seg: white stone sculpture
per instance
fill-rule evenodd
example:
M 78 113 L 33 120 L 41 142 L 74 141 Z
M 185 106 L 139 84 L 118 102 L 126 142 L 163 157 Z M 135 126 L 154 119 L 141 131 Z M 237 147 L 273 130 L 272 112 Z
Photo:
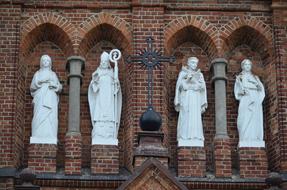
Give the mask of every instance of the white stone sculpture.
M 263 114 L 262 103 L 265 96 L 265 92 L 264 87 L 260 80 L 258 76 L 254 75 L 251 71 L 252 67 L 252 62 L 248 59 L 244 59 L 241 63 L 242 72 L 237 76 L 236 75 L 236 80 L 235 84 L 234 89 L 235 98 L 240 101 L 238 111 L 237 126 L 239 134 L 239 147 L 265 147 L 265 143 L 263 139 L 264 134 L 263 129 Z
M 40 60 L 40 69 L 34 75 L 30 88 L 31 94 L 33 98 L 33 102 L 34 109 L 32 123 L 32 135 L 30 138 L 30 144 L 57 144 L 58 120 L 58 104 L 59 100 L 58 93 L 62 90 L 62 86 L 59 81 L 56 73 L 51 70 L 52 66 L 52 62 L 51 58 L 47 55 L 43 55 Z
M 206 86 L 203 75 L 197 67 L 199 60 L 195 57 L 190 57 L 188 60 L 188 67 L 183 66 L 179 74 L 177 82 L 174 102 L 176 111 L 179 112 L 179 115 L 177 127 L 177 136 L 178 146 L 203 147 L 204 145 L 204 139 L 202 121 L 202 113 L 204 113 L 207 107 L 207 101 Z
M 92 145 L 96 144 L 107 145 L 118 145 L 118 139 L 117 139 L 120 122 L 122 103 L 122 96 L 119 79 L 118 78 L 118 68 L 116 60 L 120 58 L 120 53 L 118 50 L 112 50 L 110 54 L 103 52 L 101 56 L 100 66 L 97 69 L 92 75 L 92 79 L 89 86 L 88 95 L 89 104 L 91 117 L 91 121 L 93 126 L 92 135 Z M 115 63 L 114 70 L 110 64 L 110 60 Z M 119 56 L 115 59 L 115 55 Z M 117 52 L 114 54 L 112 53 L 115 51 Z

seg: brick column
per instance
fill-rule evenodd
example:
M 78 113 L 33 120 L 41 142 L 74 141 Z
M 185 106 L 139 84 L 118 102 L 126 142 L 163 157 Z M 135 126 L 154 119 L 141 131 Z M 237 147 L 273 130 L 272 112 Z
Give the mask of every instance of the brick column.
M 85 61 L 84 58 L 77 56 L 70 56 L 67 61 L 67 68 L 69 72 L 69 103 L 68 126 L 68 130 L 65 137 L 65 174 L 74 175 L 81 174 L 81 157 L 82 139 L 80 131 L 80 89 L 82 76 L 81 73 L 84 68 Z
M 232 173 L 231 166 L 231 155 L 230 140 L 227 131 L 226 107 L 226 70 L 227 60 L 221 58 L 217 58 L 212 61 L 212 67 L 214 75 L 212 80 L 213 80 L 215 91 L 215 113 L 216 125 L 215 123 L 216 132 L 214 140 L 214 149 L 215 171 L 215 177 L 231 177 Z

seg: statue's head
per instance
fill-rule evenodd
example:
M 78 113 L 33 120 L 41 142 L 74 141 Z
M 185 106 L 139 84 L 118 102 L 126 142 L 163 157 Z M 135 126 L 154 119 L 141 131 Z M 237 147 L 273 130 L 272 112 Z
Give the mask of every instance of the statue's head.
M 100 67 L 105 69 L 106 68 L 110 68 L 111 67 L 110 64 L 110 60 L 109 59 L 110 57 L 108 53 L 104 51 L 101 55 L 101 58 Z
M 52 65 L 52 61 L 50 56 L 48 55 L 42 55 L 40 59 L 40 68 L 42 69 L 46 68 L 51 69 Z
M 189 68 L 193 70 L 196 70 L 197 66 L 199 61 L 198 58 L 194 57 L 189 57 L 187 63 Z
M 244 59 L 241 63 L 242 72 L 243 71 L 250 72 L 252 68 L 252 61 L 249 59 Z

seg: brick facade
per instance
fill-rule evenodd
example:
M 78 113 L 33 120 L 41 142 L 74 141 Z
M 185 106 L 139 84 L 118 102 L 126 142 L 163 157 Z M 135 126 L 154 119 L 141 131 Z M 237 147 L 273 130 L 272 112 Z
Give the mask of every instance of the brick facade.
M 176 136 L 176 129 L 178 114 L 174 109 L 173 100 L 176 81 L 179 72 L 189 56 L 197 56 L 200 62 L 199 66 L 204 76 L 207 88 L 208 108 L 203 117 L 206 158 L 200 160 L 205 167 L 206 172 L 216 176 L 214 180 L 236 176 L 248 179 L 254 177 L 243 172 L 249 170 L 242 162 L 243 155 L 251 156 L 248 152 L 238 149 L 238 135 L 236 123 L 238 103 L 233 94 L 235 75 L 240 72 L 240 62 L 247 57 L 253 61 L 255 73 L 260 77 L 266 89 L 266 97 L 263 104 L 264 110 L 264 125 L 266 148 L 266 160 L 264 160 L 264 173 L 258 181 L 241 182 L 236 180 L 225 185 L 211 186 L 218 189 L 248 187 L 256 189 L 266 188 L 263 177 L 270 172 L 280 172 L 286 182 L 283 174 L 287 172 L 287 110 L 287 74 L 286 70 L 287 56 L 287 3 L 282 0 L 272 0 L 258 1 L 254 0 L 204 1 L 148 0 L 92 1 L 20 0 L 10 1 L 2 0 L 0 4 L 0 85 L 0 172 L 4 169 L 19 169 L 43 162 L 38 159 L 31 163 L 33 156 L 39 156 L 40 152 L 45 151 L 40 145 L 29 145 L 33 107 L 29 88 L 33 75 L 39 68 L 39 59 L 42 54 L 49 54 L 53 60 L 53 68 L 64 88 L 60 95 L 58 141 L 57 148 L 49 151 L 53 152 L 53 165 L 51 170 L 79 176 L 75 188 L 116 188 L 127 179 L 119 177 L 112 182 L 102 180 L 104 184 L 91 183 L 86 185 L 80 178 L 82 172 L 94 168 L 93 158 L 97 156 L 91 144 L 91 125 L 88 104 L 87 91 L 91 76 L 99 64 L 99 58 L 102 50 L 121 49 L 124 59 L 127 55 L 136 54 L 139 49 L 146 48 L 145 38 L 151 36 L 155 39 L 154 48 L 162 48 L 163 54 L 176 56 L 176 63 L 163 65 L 160 70 L 154 70 L 154 109 L 161 114 L 163 121 L 161 131 L 164 135 L 162 146 L 167 149 L 170 156 L 164 163 L 173 171 L 179 171 L 179 157 Z M 147 73 L 135 64 L 126 64 L 122 58 L 119 64 L 119 74 L 123 95 L 123 103 L 122 118 L 119 133 L 119 144 L 116 151 L 119 171 L 111 172 L 115 173 L 123 171 L 134 173 L 134 155 L 139 144 L 138 139 L 140 131 L 139 118 L 146 109 L 147 103 Z M 81 89 L 81 124 L 80 128 L 81 138 L 72 139 L 66 136 L 68 128 L 68 73 L 65 68 L 68 56 L 81 56 L 86 59 L 85 68 Z M 227 128 L 229 139 L 215 139 L 215 99 L 212 79 L 211 62 L 216 58 L 224 58 L 228 61 L 226 74 L 227 108 Z M 192 177 L 180 180 L 189 188 L 206 188 L 211 184 L 202 177 L 203 182 L 197 187 Z M 53 183 L 53 177 L 48 181 L 35 181 L 47 189 L 61 186 L 62 181 Z M 16 183 L 11 176 L 0 180 L 0 189 Z M 139 165 L 147 159 L 143 156 L 138 158 Z M 36 172 L 45 173 L 44 169 Z M 255 167 L 254 172 L 261 170 Z

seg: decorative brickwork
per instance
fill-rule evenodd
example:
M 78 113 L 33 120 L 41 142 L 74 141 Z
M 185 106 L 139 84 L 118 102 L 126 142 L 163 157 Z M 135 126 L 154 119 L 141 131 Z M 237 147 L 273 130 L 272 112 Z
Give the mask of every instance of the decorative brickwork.
M 200 147 L 179 147 L 178 150 L 177 154 L 178 162 L 177 166 L 178 170 L 178 176 L 181 177 L 204 177 L 206 173 L 206 153 L 204 148 Z
M 187 190 L 187 188 L 181 183 L 179 183 L 177 179 L 168 171 L 166 167 L 164 167 L 158 159 L 150 158 L 144 162 L 140 167 L 136 169 L 135 173 L 125 182 L 117 189 L 120 190 L 130 190 L 134 189 L 149 190 L 154 189 L 179 190 Z
M 287 173 L 287 167 L 287 66 L 287 3 L 283 0 L 223 0 L 219 1 L 211 0 L 182 1 L 174 0 L 101 0 L 97 1 L 85 0 L 62 1 L 50 0 L 0 0 L 0 7 L 0 169 L 0 189 L 13 189 L 17 179 L 17 174 L 8 174 L 1 171 L 7 169 L 15 171 L 28 166 L 34 167 L 39 175 L 44 175 L 35 182 L 43 189 L 100 189 L 116 189 L 125 181 L 130 174 L 148 158 L 155 157 L 172 171 L 178 171 L 178 160 L 176 136 L 178 116 L 174 109 L 173 100 L 176 80 L 179 72 L 189 56 L 198 56 L 199 66 L 204 76 L 207 87 L 208 108 L 202 117 L 204 129 L 206 160 L 206 172 L 215 175 L 215 179 L 202 177 L 199 182 L 192 177 L 179 178 L 179 181 L 191 189 L 268 189 L 263 179 L 267 166 L 270 172 Z M 117 168 L 112 172 L 126 170 L 125 178 L 120 174 L 113 175 L 114 179 L 104 179 L 89 173 L 97 154 L 92 154 L 91 137 L 92 130 L 87 97 L 87 90 L 92 74 L 99 64 L 99 57 L 103 50 L 110 51 L 113 47 L 122 50 L 123 58 L 119 64 L 119 75 L 123 96 L 123 104 L 122 117 L 119 132 L 119 141 L 118 150 L 114 149 L 117 158 L 111 160 L 112 156 L 106 156 L 105 162 L 117 162 Z M 266 89 L 266 97 L 263 104 L 264 112 L 264 139 L 266 143 L 266 155 L 260 150 L 238 150 L 238 132 L 236 124 L 238 105 L 233 92 L 235 77 L 240 71 L 240 63 L 246 57 L 253 61 L 254 73 L 259 76 Z M 63 90 L 59 97 L 59 112 L 58 145 L 29 145 L 33 107 L 30 92 L 30 85 L 34 72 L 39 69 L 39 60 L 42 54 L 49 54 L 53 61 L 53 68 L 63 86 Z M 164 55 L 174 55 L 177 61 L 173 64 L 162 66 L 160 70 L 154 71 L 154 108 L 162 115 L 163 121 L 161 131 L 164 135 L 161 148 L 152 150 L 142 149 L 138 137 L 140 133 L 139 118 L 146 109 L 147 103 L 147 73 L 138 66 L 125 64 L 125 57 L 130 54 L 136 54 L 138 50 L 146 48 L 146 36 L 152 36 L 155 40 L 155 47 L 164 49 Z M 80 103 L 80 131 L 82 139 L 65 136 L 68 130 L 68 73 L 65 68 L 68 56 L 82 56 L 86 61 L 85 69 L 82 80 Z M 211 61 L 217 58 L 227 59 L 226 82 L 226 90 L 227 132 L 230 139 L 215 139 L 215 90 L 212 82 Z M 146 188 L 152 188 L 151 183 L 159 184 L 152 178 Z M 246 163 L 256 163 L 248 170 Z M 260 164 L 255 162 L 254 157 L 261 159 Z M 254 179 L 249 179 L 255 176 L 247 172 L 257 172 Z M 239 176 L 239 168 L 246 173 Z M 56 175 L 44 174 L 59 171 Z M 86 174 L 80 173 L 81 169 Z
M 118 174 L 119 172 L 119 150 L 117 146 L 113 145 L 92 145 L 91 152 L 91 173 L 94 174 Z
M 133 159 L 135 159 L 134 162 L 134 167 L 137 168 L 141 166 L 146 160 L 150 158 L 151 157 L 143 156 L 137 156 Z M 168 167 L 168 158 L 164 158 L 163 156 L 163 158 L 159 157 L 156 158 L 163 166 Z
M 29 150 L 28 167 L 35 171 L 37 173 L 56 173 L 56 161 L 57 145 L 41 144 L 30 144 L 29 146 Z
M 70 175 L 79 175 L 81 174 L 82 162 L 82 139 L 81 134 L 70 134 L 68 133 L 65 138 L 65 174 Z
M 66 18 L 58 14 L 52 13 L 46 13 L 40 14 L 32 17 L 25 21 L 21 26 L 21 39 L 22 37 L 21 47 L 23 56 L 27 55 L 28 51 L 32 49 L 42 41 L 45 41 L 45 39 L 54 38 L 54 42 L 62 48 L 65 52 L 67 56 L 72 55 L 73 51 L 72 41 L 72 36 L 75 35 L 75 26 Z M 58 35 L 51 35 L 52 31 L 49 31 L 47 25 L 52 28 L 56 28 L 54 30 Z M 44 36 L 40 36 L 44 32 L 47 34 Z
M 267 176 L 268 169 L 268 165 L 266 153 L 265 148 L 239 148 L 239 153 L 240 177 L 245 178 L 266 178 Z

